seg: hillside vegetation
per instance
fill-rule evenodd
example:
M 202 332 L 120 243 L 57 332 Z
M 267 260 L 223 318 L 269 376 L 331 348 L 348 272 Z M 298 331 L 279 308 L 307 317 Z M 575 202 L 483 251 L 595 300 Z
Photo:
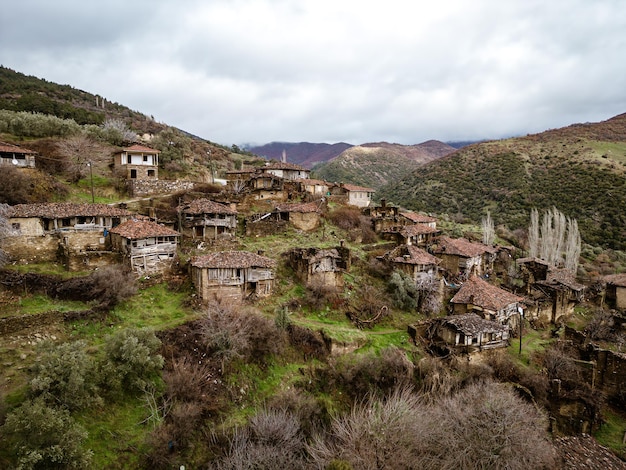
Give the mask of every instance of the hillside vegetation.
M 384 185 L 398 180 L 424 163 L 432 161 L 449 153 L 455 149 L 440 142 L 429 141 L 422 144 L 407 146 L 398 144 L 380 143 L 371 143 L 349 148 L 343 152 L 336 158 L 326 163 L 315 166 L 313 172 L 315 177 L 329 181 L 351 183 L 377 189 Z
M 418 168 L 381 188 L 376 196 L 414 210 L 454 216 L 459 220 L 478 222 L 488 209 L 497 224 L 505 224 L 511 229 L 527 227 L 531 208 L 547 209 L 555 205 L 568 216 L 578 220 L 582 237 L 586 243 L 622 250 L 626 248 L 626 214 L 623 209 L 626 205 L 626 115 L 620 115 L 603 122 L 594 124 L 581 124 L 524 137 L 476 144 L 459 150 L 453 154 Z

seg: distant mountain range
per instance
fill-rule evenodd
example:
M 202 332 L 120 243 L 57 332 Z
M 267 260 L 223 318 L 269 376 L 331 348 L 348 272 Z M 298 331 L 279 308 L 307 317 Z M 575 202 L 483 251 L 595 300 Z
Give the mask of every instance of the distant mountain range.
M 333 160 L 347 150 L 356 146 L 344 142 L 332 144 L 303 142 L 298 143 L 286 142 L 273 142 L 259 146 L 244 146 L 245 150 L 267 159 L 282 160 L 284 154 L 288 163 L 298 164 L 306 168 L 312 168 L 317 165 Z M 421 162 L 429 161 L 432 156 L 436 158 L 445 155 L 458 148 L 435 140 L 431 140 L 415 145 L 408 145 L 392 144 L 384 142 L 362 144 L 358 147 L 377 148 L 383 148 L 398 154 L 403 154 L 409 159 Z

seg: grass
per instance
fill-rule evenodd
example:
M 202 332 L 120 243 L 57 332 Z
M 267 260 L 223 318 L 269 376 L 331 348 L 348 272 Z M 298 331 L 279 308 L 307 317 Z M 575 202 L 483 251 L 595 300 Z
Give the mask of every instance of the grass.
M 106 408 L 91 409 L 76 417 L 77 421 L 86 429 L 89 435 L 84 447 L 91 449 L 94 454 L 92 464 L 94 468 L 140 468 L 140 454 L 139 450 L 142 446 L 147 435 L 152 430 L 152 426 L 144 422 L 150 413 L 142 398 L 126 399 L 120 403 L 107 403 Z
M 526 328 L 523 333 L 522 338 L 522 346 L 521 355 L 519 347 L 520 343 L 520 338 L 513 338 L 507 350 L 510 356 L 524 366 L 529 366 L 531 363 L 534 355 L 539 352 L 545 350 L 547 346 L 553 342 L 554 340 L 549 337 L 550 331 L 539 331 Z
M 593 436 L 603 445 L 609 448 L 623 459 L 626 459 L 626 446 L 623 442 L 624 433 L 626 429 L 626 418 L 623 416 L 608 410 L 603 410 L 603 417 L 605 422 Z
M 65 312 L 86 310 L 91 308 L 89 304 L 81 301 L 70 301 L 54 299 L 44 295 L 39 294 L 20 296 L 18 302 L 12 305 L 12 310 L 8 312 L 0 312 L 0 317 L 4 317 L 22 315 L 33 315 L 53 311 Z

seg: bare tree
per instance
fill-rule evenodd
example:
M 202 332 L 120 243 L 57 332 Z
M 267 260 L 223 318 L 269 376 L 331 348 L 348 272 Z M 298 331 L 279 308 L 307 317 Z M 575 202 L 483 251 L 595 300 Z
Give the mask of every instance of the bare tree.
M 577 272 L 581 250 L 581 238 L 579 233 L 577 220 L 568 218 L 567 225 L 568 225 L 567 232 L 567 237 L 565 245 L 565 268 L 575 274 Z
M 495 238 L 495 232 L 493 219 L 491 218 L 490 211 L 487 211 L 487 215 L 483 218 L 481 223 L 482 227 L 482 236 L 483 244 L 488 245 L 493 245 Z
M 84 135 L 75 135 L 58 142 L 57 147 L 59 155 L 65 159 L 66 169 L 73 181 L 77 181 L 86 176 L 89 170 L 89 166 L 90 162 L 100 162 L 107 156 L 107 152 L 101 144 L 91 138 Z
M 416 282 L 416 287 L 419 297 L 418 304 L 421 311 L 427 315 L 436 314 L 440 312 L 443 306 L 441 289 L 441 282 L 435 275 L 428 275 L 418 279 Z
M 538 258 L 540 250 L 539 249 L 540 240 L 539 233 L 539 218 L 538 211 L 536 208 L 532 208 L 530 216 L 530 225 L 528 231 L 529 255 L 532 258 Z

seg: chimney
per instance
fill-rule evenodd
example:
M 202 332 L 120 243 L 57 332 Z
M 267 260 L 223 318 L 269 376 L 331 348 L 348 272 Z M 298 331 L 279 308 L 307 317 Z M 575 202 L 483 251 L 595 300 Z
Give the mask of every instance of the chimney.
M 381 206 L 382 208 L 386 208 L 386 199 L 381 199 Z
M 340 247 L 342 247 L 343 249 L 345 242 L 345 241 L 346 240 L 342 239 L 340 241 Z

